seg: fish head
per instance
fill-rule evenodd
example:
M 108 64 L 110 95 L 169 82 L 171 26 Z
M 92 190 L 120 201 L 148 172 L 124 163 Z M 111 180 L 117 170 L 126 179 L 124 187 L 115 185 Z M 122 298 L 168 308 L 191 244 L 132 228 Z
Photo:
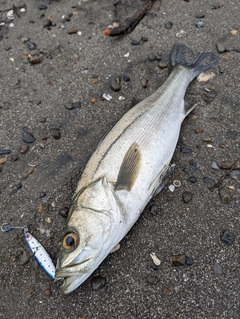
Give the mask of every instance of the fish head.
M 108 188 L 103 188 L 104 184 L 101 182 L 97 185 L 92 185 L 86 189 L 76 198 L 69 211 L 68 223 L 63 236 L 55 277 L 65 279 L 61 290 L 63 294 L 67 294 L 71 292 L 84 282 L 105 258 L 117 243 L 115 242 L 119 228 L 118 226 L 120 222 L 117 216 L 119 216 L 118 207 L 114 197 Z

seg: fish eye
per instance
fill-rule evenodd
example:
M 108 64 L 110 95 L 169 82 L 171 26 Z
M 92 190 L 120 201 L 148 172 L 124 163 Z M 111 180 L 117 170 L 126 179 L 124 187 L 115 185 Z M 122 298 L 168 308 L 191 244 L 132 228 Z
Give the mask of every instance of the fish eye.
M 75 248 L 78 245 L 79 239 L 77 234 L 73 232 L 69 233 L 67 233 L 63 239 L 62 244 L 63 248 L 68 249 L 66 250 L 71 250 Z

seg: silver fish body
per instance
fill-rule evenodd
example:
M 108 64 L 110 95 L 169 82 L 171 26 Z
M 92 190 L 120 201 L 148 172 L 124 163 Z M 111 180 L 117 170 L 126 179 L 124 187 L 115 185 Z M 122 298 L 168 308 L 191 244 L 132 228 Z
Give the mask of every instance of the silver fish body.
M 218 57 L 211 53 L 203 53 L 194 59 L 191 50 L 183 44 L 173 45 L 171 56 L 171 62 L 173 69 L 170 75 L 161 87 L 153 94 L 128 111 L 113 128 L 96 149 L 89 161 L 78 184 L 69 213 L 67 226 L 62 245 L 56 272 L 56 278 L 64 278 L 64 283 L 61 290 L 65 295 L 77 288 L 97 267 L 126 234 L 136 221 L 151 198 L 160 191 L 178 140 L 181 124 L 186 115 L 192 110 L 185 110 L 183 99 L 188 85 L 198 74 L 212 66 L 218 61 Z M 191 61 L 187 60 L 187 56 L 191 56 Z

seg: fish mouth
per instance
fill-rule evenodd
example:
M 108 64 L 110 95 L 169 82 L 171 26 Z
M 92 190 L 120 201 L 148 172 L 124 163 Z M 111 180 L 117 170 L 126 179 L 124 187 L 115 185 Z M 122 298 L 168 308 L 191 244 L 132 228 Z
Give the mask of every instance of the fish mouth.
M 64 278 L 70 276 L 78 276 L 85 273 L 88 273 L 91 268 L 91 264 L 92 258 L 89 258 L 80 263 L 75 263 L 71 265 L 60 267 L 56 269 L 55 277 L 58 278 Z

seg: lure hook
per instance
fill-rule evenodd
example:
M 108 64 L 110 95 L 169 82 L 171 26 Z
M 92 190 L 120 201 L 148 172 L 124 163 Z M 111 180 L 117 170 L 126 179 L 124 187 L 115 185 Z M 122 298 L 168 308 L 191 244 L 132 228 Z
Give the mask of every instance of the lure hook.
M 3 223 L 1 227 L 1 230 L 4 232 L 8 232 L 13 229 L 18 229 L 22 230 L 27 231 L 27 227 L 26 225 L 24 226 L 9 226 L 8 223 Z

